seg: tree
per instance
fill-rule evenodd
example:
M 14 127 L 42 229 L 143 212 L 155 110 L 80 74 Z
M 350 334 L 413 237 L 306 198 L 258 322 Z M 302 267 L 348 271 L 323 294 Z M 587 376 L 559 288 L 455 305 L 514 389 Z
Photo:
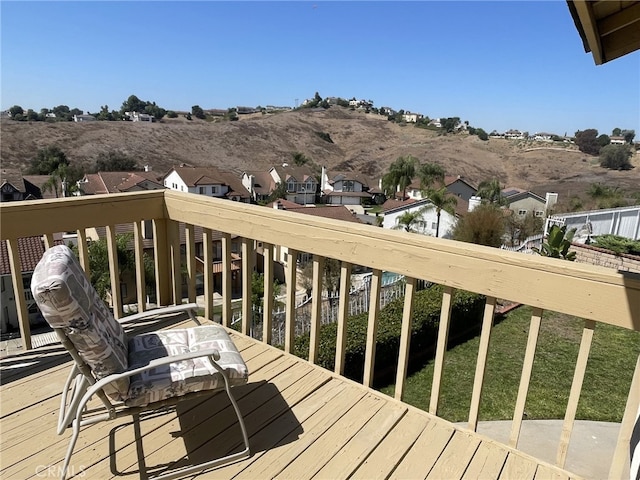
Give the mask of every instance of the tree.
M 420 165 L 418 169 L 418 175 L 420 179 L 421 184 L 421 188 L 425 189 L 430 187 L 435 181 L 444 182 L 445 171 L 444 168 L 437 164 L 433 163 L 428 163 Z
M 600 165 L 606 168 L 618 170 L 629 170 L 633 167 L 630 161 L 633 154 L 631 148 L 627 145 L 607 145 L 600 150 Z
M 402 199 L 404 200 L 406 193 L 406 189 L 411 183 L 416 173 L 416 159 L 410 155 L 405 157 L 400 157 L 389 166 L 389 172 L 382 177 L 382 186 L 387 196 L 395 196 L 395 194 L 398 190 L 402 191 Z
M 202 108 L 198 105 L 194 105 L 191 110 L 191 114 L 197 118 L 201 119 L 205 119 L 206 117 Z
M 120 113 L 123 114 L 126 112 L 136 112 L 143 113 L 147 103 L 143 101 L 138 98 L 138 97 L 134 95 L 130 95 L 123 103 L 120 110 Z
M 535 247 L 531 249 L 540 255 L 553 258 L 562 258 L 569 261 L 574 261 L 576 257 L 576 251 L 568 252 L 576 229 L 574 228 L 568 231 L 566 226 L 553 225 L 549 231 L 546 241 L 542 243 L 541 248 L 539 249 Z
M 292 154 L 293 161 L 296 166 L 301 166 L 306 164 L 310 161 L 309 160 L 303 153 L 300 152 L 296 152 Z
M 392 228 L 398 230 L 403 230 L 407 232 L 412 232 L 417 233 L 422 230 L 424 222 L 422 215 L 422 209 L 415 211 L 407 211 L 400 215 L 397 219 L 397 224 Z
M 597 141 L 601 148 L 602 147 L 603 147 L 610 144 L 610 138 L 609 136 L 605 134 L 601 134 L 601 135 L 597 137 Z
M 575 138 L 574 140 L 580 151 L 592 155 L 598 155 L 600 150 L 600 146 L 597 140 L 598 132 L 596 129 L 588 129 L 583 131 L 577 131 L 575 134 Z
M 31 160 L 31 164 L 27 173 L 39 175 L 49 175 L 56 171 L 62 165 L 68 166 L 70 163 L 65 154 L 58 146 L 54 145 L 37 150 L 36 157 Z
M 470 243 L 489 246 L 498 247 L 502 246 L 502 238 L 504 234 L 504 211 L 497 206 L 492 204 L 482 204 L 459 219 L 453 231 L 453 239 Z
M 68 192 L 67 191 L 67 184 L 66 166 L 62 164 L 53 172 L 49 175 L 49 179 L 42 185 L 42 192 L 45 193 L 50 191 L 54 193 L 55 197 L 58 198 L 61 196 L 66 197 Z
M 275 188 L 269 195 L 266 200 L 266 203 L 270 203 L 275 201 L 279 199 L 286 199 L 287 195 L 287 187 L 285 182 L 278 182 Z
M 261 309 L 264 305 L 264 274 L 255 272 L 253 272 L 251 282 L 251 290 L 252 294 L 251 297 L 252 305 L 257 309 Z M 281 288 L 281 284 L 274 280 L 273 289 L 273 300 L 280 295 Z
M 456 128 L 460 123 L 460 118 L 458 117 L 451 117 L 449 118 L 441 118 L 440 121 L 442 128 L 445 132 L 450 133 L 454 132 Z
M 94 170 L 95 172 L 124 171 L 132 171 L 139 170 L 136 161 L 132 158 L 121 152 L 115 151 L 111 151 L 107 152 L 100 152 L 96 158 Z
M 502 187 L 499 180 L 496 178 L 492 178 L 494 179 L 482 181 L 479 185 L 476 195 L 480 197 L 483 201 L 500 206 L 506 205 L 507 202 L 505 197 L 502 194 Z
M 622 130 L 621 134 L 624 138 L 624 139 L 627 144 L 632 144 L 633 140 L 635 136 L 635 131 L 633 130 Z
M 621 136 L 621 129 L 617 127 L 612 130 L 612 136 Z
M 9 108 L 9 113 L 12 119 L 15 119 L 16 116 L 20 115 L 21 118 L 24 114 L 24 111 L 22 107 L 18 105 L 13 106 Z
M 521 243 L 529 237 L 536 234 L 542 233 L 543 229 L 543 218 L 534 216 L 533 212 L 529 212 L 526 216 L 522 217 L 512 212 L 505 217 L 505 223 L 506 233 L 510 236 L 512 246 Z
M 489 139 L 489 137 L 487 133 L 481 128 L 477 128 L 475 131 L 476 135 L 483 141 L 488 141 Z
M 445 186 L 439 189 L 427 189 L 423 194 L 430 200 L 431 204 L 426 206 L 425 209 L 435 208 L 437 217 L 436 228 L 436 237 L 439 237 L 439 232 L 441 213 L 443 210 L 455 216 L 455 207 L 457 204 L 457 198 L 451 195 L 447 191 Z

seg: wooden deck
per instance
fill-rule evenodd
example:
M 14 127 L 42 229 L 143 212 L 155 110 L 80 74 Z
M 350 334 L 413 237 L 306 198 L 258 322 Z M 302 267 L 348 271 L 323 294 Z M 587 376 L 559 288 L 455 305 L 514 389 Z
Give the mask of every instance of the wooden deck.
M 250 370 L 249 384 L 234 390 L 247 424 L 252 452 L 250 459 L 200 474 L 198 478 L 293 479 L 318 479 L 431 478 L 569 479 L 575 476 L 482 436 L 458 428 L 447 422 L 261 343 L 235 333 L 234 338 Z M 138 459 L 132 422 L 126 418 L 91 426 L 82 430 L 69 470 L 78 478 L 144 478 L 145 470 L 150 475 L 173 467 L 216 457 L 240 446 L 241 436 L 225 395 L 217 395 L 185 403 L 167 413 L 148 416 L 142 422 L 144 456 L 142 464 Z M 70 435 L 69 429 L 60 437 L 55 433 L 61 388 L 70 366 L 70 357 L 58 344 L 2 359 L 0 475 L 1 479 L 57 478 Z

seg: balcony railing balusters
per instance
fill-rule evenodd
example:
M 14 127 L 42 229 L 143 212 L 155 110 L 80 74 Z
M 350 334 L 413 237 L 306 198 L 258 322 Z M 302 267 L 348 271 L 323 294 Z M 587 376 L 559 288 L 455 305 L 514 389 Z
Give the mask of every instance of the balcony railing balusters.
M 437 415 L 441 384 L 444 365 L 444 361 L 448 343 L 449 328 L 453 302 L 454 289 L 451 287 L 444 287 L 439 324 L 437 340 L 436 353 L 434 365 L 434 370 L 430 400 L 429 411 L 432 415 Z
M 109 269 L 111 285 L 111 297 L 113 312 L 116 319 L 123 318 L 123 308 L 120 284 L 120 275 L 116 240 L 115 225 L 106 225 L 106 235 L 109 264 Z
M 321 322 L 322 308 L 322 281 L 325 262 L 325 258 L 318 255 L 313 255 L 312 287 L 312 303 L 311 312 L 310 331 L 309 354 L 309 361 L 313 363 L 317 363 L 319 352 L 319 331 Z
M 193 224 L 185 224 L 185 250 L 187 274 L 188 298 L 189 303 L 192 303 L 196 301 L 196 266 L 195 243 L 195 229 Z
M 142 312 L 146 310 L 146 282 L 144 262 L 143 234 L 142 229 L 144 227 L 142 222 L 133 222 L 134 232 L 134 236 L 133 241 L 134 245 L 135 263 L 136 272 L 135 273 L 136 283 L 137 305 L 138 312 Z
M 514 413 L 509 443 L 513 448 L 517 448 L 524 412 L 533 366 L 543 311 L 538 308 L 533 308 L 523 365 L 518 393 Z
M 365 360 L 363 378 L 363 385 L 370 387 L 373 385 L 375 362 L 376 344 L 378 320 L 380 309 L 380 295 L 382 272 L 380 269 L 374 269 L 371 276 L 367 333 L 367 337 L 365 351 Z
M 8 254 L 15 299 L 18 318 L 18 322 L 22 340 L 22 347 L 26 350 L 32 349 L 29 318 L 27 309 L 22 277 L 22 271 L 20 258 L 19 254 L 18 239 L 14 238 L 7 239 Z
M 203 273 L 204 295 L 205 299 L 204 315 L 206 319 L 213 320 L 213 306 L 214 308 L 213 295 L 214 288 L 213 281 L 213 271 L 212 267 L 213 263 L 213 252 L 212 231 L 208 228 L 203 228 L 203 254 L 204 258 Z M 223 316 L 223 323 L 227 322 L 227 326 L 230 322 L 230 318 L 228 318 Z M 226 268 L 231 266 L 229 265 L 223 265 Z M 225 295 L 229 294 L 228 290 L 225 294 Z
M 48 249 L 54 246 L 54 236 L 52 233 L 48 233 L 44 235 L 44 239 L 45 249 Z
M 609 478 L 614 479 L 622 479 L 630 473 L 625 470 L 625 465 L 628 458 L 634 426 L 637 416 L 640 411 L 640 356 L 638 356 L 630 388 L 630 390 L 622 420 L 617 442 L 610 469 Z
M 298 252 L 293 249 L 289 249 L 288 251 L 285 276 L 286 276 L 286 286 L 287 290 L 286 297 L 286 306 L 285 335 L 284 348 L 287 353 L 291 353 L 293 350 L 293 346 L 295 334 L 295 303 L 297 287 L 297 274 L 296 276 Z
M 334 371 L 340 375 L 344 374 L 345 351 L 348 310 L 350 298 L 349 294 L 351 287 L 351 277 L 352 265 L 346 261 L 341 263 L 339 300 L 337 326 L 336 345 L 335 367 Z
M 231 253 L 232 249 L 231 240 L 231 235 L 228 233 L 223 233 L 221 238 L 222 262 L 222 324 L 227 327 L 231 327 L 232 315 L 231 301 L 232 299 L 232 260 Z M 205 289 L 205 295 L 213 296 L 213 289 Z M 205 262 L 205 266 L 212 264 Z
M 483 386 L 491 334 L 496 306 L 496 298 L 487 296 L 485 306 L 479 348 L 474 379 L 474 383 L 469 414 L 469 429 L 476 431 L 477 426 Z
M 156 278 L 156 295 L 158 305 L 170 305 L 172 300 L 171 287 L 171 269 L 169 248 L 167 234 L 167 226 L 168 220 L 161 218 L 153 218 L 154 257 Z
M 91 273 L 89 261 L 87 237 L 85 228 L 81 228 L 76 230 L 77 238 L 77 245 L 80 263 L 84 271 L 88 278 L 90 278 Z
M 574 422 L 587 364 L 595 327 L 595 322 L 591 320 L 585 320 L 585 324 L 579 350 L 569 397 L 557 453 L 556 465 L 563 468 L 565 463 Z
M 263 247 L 263 266 L 264 286 L 263 309 L 263 322 L 262 341 L 270 345 L 272 341 L 272 322 L 274 303 L 274 283 L 273 285 L 274 272 L 273 245 L 264 242 Z
M 253 240 L 244 237 L 241 244 L 242 252 L 242 326 L 241 330 L 243 334 L 251 336 L 250 330 L 252 326 L 252 304 L 251 300 L 252 294 L 252 289 L 251 285 L 253 270 L 253 263 L 252 259 L 253 249 Z
M 394 396 L 396 400 L 402 400 L 406 378 L 409 359 L 409 353 L 411 337 L 412 322 L 414 302 L 414 298 L 417 280 L 412 277 L 406 277 L 406 281 L 405 296 L 402 321 L 399 353 Z

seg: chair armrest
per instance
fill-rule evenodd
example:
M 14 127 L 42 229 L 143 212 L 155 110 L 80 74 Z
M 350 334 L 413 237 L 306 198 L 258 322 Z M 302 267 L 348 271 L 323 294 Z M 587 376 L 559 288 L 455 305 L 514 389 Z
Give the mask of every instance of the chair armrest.
M 196 319 L 195 313 L 199 307 L 196 303 L 191 303 L 187 304 L 183 304 L 158 308 L 156 309 L 149 310 L 125 317 L 117 320 L 121 325 L 125 325 L 139 321 L 147 318 L 175 313 L 179 313 L 185 311 L 189 312 L 190 317 L 199 324 L 199 323 Z

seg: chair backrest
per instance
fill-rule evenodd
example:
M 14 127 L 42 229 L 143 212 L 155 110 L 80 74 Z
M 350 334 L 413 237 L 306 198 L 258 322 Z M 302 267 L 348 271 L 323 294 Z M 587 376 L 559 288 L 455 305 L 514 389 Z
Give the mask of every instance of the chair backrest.
M 125 332 L 92 286 L 71 249 L 63 245 L 58 245 L 47 250 L 34 270 L 31 283 L 32 294 L 44 318 L 52 328 L 61 329 L 72 343 L 82 359 L 91 369 L 96 379 L 126 370 L 128 366 L 128 348 Z M 129 379 L 123 379 L 108 385 L 104 389 L 105 393 L 115 400 L 125 400 L 129 386 Z

